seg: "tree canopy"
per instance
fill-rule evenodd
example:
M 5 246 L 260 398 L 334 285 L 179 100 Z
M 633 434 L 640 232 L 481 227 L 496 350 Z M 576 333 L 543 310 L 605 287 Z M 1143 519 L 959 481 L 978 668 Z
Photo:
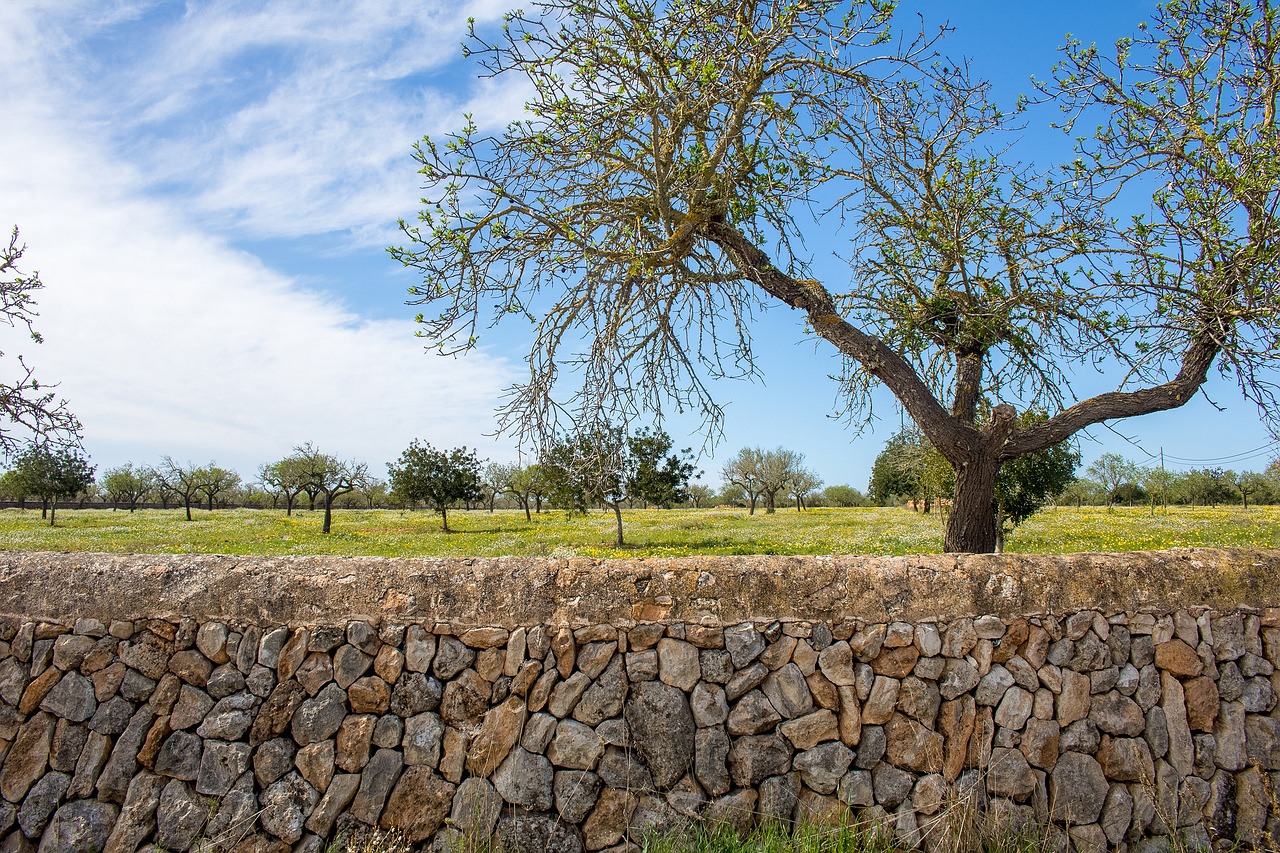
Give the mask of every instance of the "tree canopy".
M 447 451 L 434 449 L 430 444 L 421 444 L 415 439 L 401 455 L 398 462 L 388 464 L 389 478 L 393 491 L 410 502 L 421 500 L 441 514 L 444 533 L 450 532 L 447 514 L 449 506 L 455 502 L 477 500 L 482 497 L 481 482 L 481 465 L 474 452 L 462 447 Z
M 1002 463 L 1055 446 L 1088 425 L 1182 406 L 1215 367 L 1231 372 L 1274 424 L 1272 371 L 1279 355 L 1276 205 L 1280 195 L 1280 134 L 1274 107 L 1280 86 L 1279 35 L 1271 2 L 1171 2 L 1112 54 L 1073 42 L 1043 92 L 1072 117 L 1101 115 L 1102 129 L 1071 164 L 1034 167 L 1006 152 L 1025 117 L 994 103 L 964 61 L 941 57 L 932 38 L 894 38 L 890 4 L 740 0 L 550 0 L 511 15 L 495 38 L 476 32 L 468 48 L 490 74 L 530 88 L 527 115 L 494 135 L 469 122 L 458 133 L 417 144 L 426 206 L 393 255 L 421 272 L 422 334 L 449 353 L 475 346 L 489 323 L 523 316 L 534 330 L 528 370 L 500 413 L 502 427 L 527 435 L 556 434 L 560 419 L 627 421 L 665 406 L 700 411 L 713 435 L 723 415 L 711 382 L 725 376 L 754 376 L 752 318 L 765 305 L 783 303 L 844 358 L 843 403 L 854 419 L 867 416 L 873 388 L 886 385 L 956 473 L 955 503 L 944 539 L 950 551 L 990 551 L 996 546 L 995 482 Z M 1068 365 L 1101 364 L 1123 377 L 1115 389 L 1079 400 Z M 818 281 L 805 237 L 838 249 L 849 272 Z M 1049 416 L 1028 425 L 1017 413 L 1035 409 Z

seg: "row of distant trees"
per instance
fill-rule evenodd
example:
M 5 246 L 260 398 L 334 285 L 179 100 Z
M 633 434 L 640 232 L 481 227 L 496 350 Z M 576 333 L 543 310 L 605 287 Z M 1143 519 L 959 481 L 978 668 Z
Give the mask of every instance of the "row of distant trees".
M 1237 471 L 1220 467 L 1204 467 L 1181 472 L 1171 471 L 1159 464 L 1143 465 L 1116 453 L 1106 453 L 1086 467 L 1087 476 L 1074 481 L 1058 495 L 1059 503 L 1079 505 L 1148 505 L 1152 510 L 1172 504 L 1210 506 L 1238 504 L 1247 509 L 1251 504 L 1280 504 L 1280 459 L 1273 460 L 1264 471 Z

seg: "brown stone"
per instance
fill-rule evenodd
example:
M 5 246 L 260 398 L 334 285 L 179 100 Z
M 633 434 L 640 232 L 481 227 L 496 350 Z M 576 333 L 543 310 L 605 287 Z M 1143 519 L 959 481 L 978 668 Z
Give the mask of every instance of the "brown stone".
M 1183 683 L 1184 696 L 1187 712 L 1187 722 L 1191 730 L 1208 732 L 1213 730 L 1214 722 L 1219 712 L 1219 690 L 1214 680 L 1206 676 L 1202 676 Z
M 947 782 L 953 782 L 957 779 L 964 767 L 967 759 L 969 742 L 974 730 L 976 715 L 976 704 L 972 696 L 966 695 L 955 699 L 943 702 L 940 707 L 938 726 L 944 737 L 944 756 L 942 773 Z
M 403 832 L 407 841 L 412 844 L 420 843 L 435 833 L 443 824 L 451 809 L 455 786 L 443 779 L 428 767 L 419 765 L 407 768 L 392 792 L 379 820 L 379 825 L 384 829 L 396 829 Z
M 599 850 L 617 843 L 626 831 L 638 802 L 637 796 L 629 791 L 607 788 L 601 792 L 594 808 L 582 826 L 585 849 L 589 851 Z
M 493 773 L 519 739 L 528 713 L 523 699 L 513 696 L 485 714 L 479 731 L 475 736 L 467 753 L 465 769 L 473 775 L 487 778 Z
M 156 758 L 165 740 L 171 732 L 170 719 L 168 715 L 155 718 L 148 730 L 137 755 L 137 761 L 147 768 L 154 768 Z
M 249 733 L 250 746 L 256 746 L 283 733 L 290 723 L 295 712 L 306 696 L 304 688 L 296 681 L 290 680 L 281 682 L 271 693 L 258 711 Z
M 55 667 L 49 667 L 29 683 L 23 693 L 18 706 L 19 712 L 24 715 L 29 715 L 38 708 L 40 704 L 62 677 L 62 672 Z
M 1194 650 L 1180 639 L 1174 639 L 1167 642 L 1158 644 L 1155 649 L 1155 662 L 1157 667 L 1181 678 L 1186 678 L 1198 676 L 1202 673 L 1204 665 Z
M 904 678 L 913 670 L 920 655 L 919 650 L 913 645 L 900 647 L 883 650 L 871 663 L 874 672 L 878 675 L 894 678 Z
M 941 771 L 943 762 L 943 736 L 900 714 L 894 714 L 884 727 L 887 740 L 886 754 L 889 762 L 900 767 L 922 773 L 932 773 Z
M 836 715 L 829 710 L 824 709 L 784 722 L 779 726 L 779 731 L 788 739 L 797 750 L 807 750 L 820 743 L 839 739 L 840 731 Z
M 347 690 L 349 703 L 352 713 L 361 714 L 385 714 L 390 705 L 391 688 L 381 677 L 374 675 L 360 678 L 351 684 Z

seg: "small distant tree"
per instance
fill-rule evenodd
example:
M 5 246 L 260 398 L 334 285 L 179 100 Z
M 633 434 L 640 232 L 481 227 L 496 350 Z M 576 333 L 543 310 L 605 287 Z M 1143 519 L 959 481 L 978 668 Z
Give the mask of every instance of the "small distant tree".
M 828 505 L 836 507 L 858 507 L 867 505 L 867 498 L 858 490 L 848 485 L 842 484 L 825 487 L 822 493 Z
M 510 490 L 511 481 L 518 469 L 517 464 L 489 463 L 485 467 L 480 486 L 482 494 L 482 498 L 490 513 L 494 513 L 497 499 Z
M 691 449 L 687 448 L 672 453 L 673 441 L 664 430 L 644 428 L 627 438 L 631 458 L 632 473 L 626 487 L 630 496 L 647 504 L 665 508 L 686 502 L 689 497 L 689 481 L 698 474 Z
M 265 489 L 284 499 L 286 506 L 286 515 L 290 517 L 298 497 L 308 486 L 305 458 L 302 454 L 296 453 L 275 462 L 262 466 L 259 470 L 259 477 Z M 314 507 L 314 497 L 311 503 Z
M 711 488 L 701 483 L 694 483 L 689 486 L 688 493 L 689 494 L 688 501 L 694 508 L 701 508 L 712 505 L 715 496 Z
M 323 496 L 324 513 L 322 533 L 327 534 L 331 532 L 333 502 L 340 496 L 354 491 L 364 485 L 367 479 L 367 464 L 354 461 L 345 461 L 320 451 L 309 442 L 296 448 L 295 453 L 302 461 L 304 468 L 304 488 L 310 495 Z
M 461 501 L 478 500 L 481 495 L 481 464 L 474 452 L 462 447 L 447 451 L 434 449 L 430 444 L 421 444 L 415 439 L 401 455 L 397 463 L 388 464 L 389 478 L 393 491 L 409 501 L 421 500 L 441 514 L 443 531 L 449 534 L 447 511 L 450 506 Z
M 1197 503 L 1215 508 L 1218 504 L 1233 500 L 1235 493 L 1234 484 L 1230 482 L 1224 469 L 1220 468 L 1201 468 L 1187 472 L 1184 478 L 1184 487 L 1193 504 Z
M 1233 474 L 1230 478 L 1241 497 L 1243 509 L 1248 510 L 1250 496 L 1255 497 L 1255 503 L 1260 502 L 1270 495 L 1270 484 L 1267 478 L 1261 473 L 1245 471 L 1237 475 Z
M 204 470 L 189 461 L 184 465 L 177 463 L 169 456 L 164 456 L 156 470 L 158 481 L 169 494 L 182 501 L 185 511 L 186 520 L 191 521 L 191 505 L 198 496 L 205 478 Z
M 793 497 L 798 512 L 806 508 L 806 497 L 822 485 L 822 479 L 814 472 L 800 465 L 790 476 L 787 483 L 787 487 Z
M 1163 509 L 1167 510 L 1168 501 L 1176 481 L 1176 476 L 1161 465 L 1139 468 L 1137 474 L 1139 482 L 1147 496 L 1152 516 L 1156 507 L 1157 501 Z
M 1055 499 L 1060 504 L 1069 504 L 1081 508 L 1084 504 L 1093 505 L 1105 502 L 1103 487 L 1097 481 L 1087 478 L 1078 478 L 1067 484 L 1057 495 Z
M 9 470 L 0 475 L 0 495 L 19 504 L 19 508 L 25 509 L 25 500 L 28 494 L 19 474 L 13 470 Z
M 635 474 L 635 465 L 625 433 L 616 426 L 601 426 L 565 436 L 544 451 L 540 464 L 548 496 L 553 503 L 571 512 L 585 513 L 592 504 L 599 502 L 614 513 L 616 522 L 616 545 L 624 548 L 623 525 L 621 507 L 628 497 L 628 486 Z
M 525 466 L 514 466 L 509 475 L 507 491 L 526 513 L 526 520 L 531 522 L 531 506 L 540 513 L 542 499 L 545 489 L 545 483 L 540 466 L 536 464 Z
M 25 493 L 41 498 L 42 506 L 46 508 L 50 526 L 54 526 L 56 515 L 56 501 L 61 498 L 71 499 L 94 483 L 94 467 L 84 455 L 76 449 L 63 447 L 51 447 L 48 443 L 38 442 L 30 444 L 14 458 L 14 469 Z
M 728 498 L 731 488 L 739 490 L 749 506 L 749 514 L 754 514 L 761 493 L 762 485 L 760 472 L 763 452 L 756 448 L 742 448 L 722 469 L 721 473 L 725 486 L 724 493 Z M 738 500 L 726 500 L 725 503 L 736 503 Z
M 241 484 L 241 479 L 238 473 L 221 467 L 212 461 L 201 469 L 202 476 L 198 487 L 200 492 L 207 498 L 208 511 L 213 511 L 216 497 L 233 491 Z
M 102 486 L 113 505 L 125 504 L 131 513 L 135 511 L 138 503 L 146 498 L 154 489 L 156 476 L 155 472 L 147 466 L 138 466 L 136 469 L 131 461 L 125 464 L 105 471 L 102 478 Z
M 1138 468 L 1132 461 L 1116 453 L 1104 453 L 1086 468 L 1088 475 L 1102 486 L 1107 507 L 1111 508 L 1117 499 L 1118 492 L 1122 486 L 1135 481 L 1138 475 Z

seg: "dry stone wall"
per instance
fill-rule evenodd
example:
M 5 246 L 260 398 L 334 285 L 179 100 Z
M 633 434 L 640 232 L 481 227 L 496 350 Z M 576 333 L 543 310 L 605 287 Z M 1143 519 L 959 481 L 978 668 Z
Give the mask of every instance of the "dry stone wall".
M 440 850 L 495 835 L 508 851 L 629 850 L 648 833 L 677 831 L 693 822 L 855 818 L 881 824 L 906 846 L 941 848 L 963 810 L 994 826 L 1043 825 L 1074 850 L 1156 850 L 1237 841 L 1265 848 L 1280 838 L 1280 608 L 1280 556 L 1273 552 L 1182 551 L 1153 555 L 1053 559 L 943 558 L 790 561 L 793 587 L 814 596 L 814 603 L 726 599 L 724 592 L 761 588 L 760 561 L 628 561 L 595 565 L 602 590 L 583 583 L 592 566 L 555 561 L 263 561 L 237 559 L 8 554 L 0 564 L 0 786 L 0 851 L 228 850 L 317 853 L 342 831 L 371 826 L 402 829 L 415 846 Z M 1025 602 L 1061 595 L 1084 575 L 1118 571 L 1128 558 L 1135 568 L 1126 581 L 1113 577 L 1089 607 L 1031 610 Z M 1194 575 L 1195 599 L 1180 601 L 1174 577 Z M 933 590 L 932 609 L 913 582 Z M 981 600 L 985 613 L 956 604 Z

